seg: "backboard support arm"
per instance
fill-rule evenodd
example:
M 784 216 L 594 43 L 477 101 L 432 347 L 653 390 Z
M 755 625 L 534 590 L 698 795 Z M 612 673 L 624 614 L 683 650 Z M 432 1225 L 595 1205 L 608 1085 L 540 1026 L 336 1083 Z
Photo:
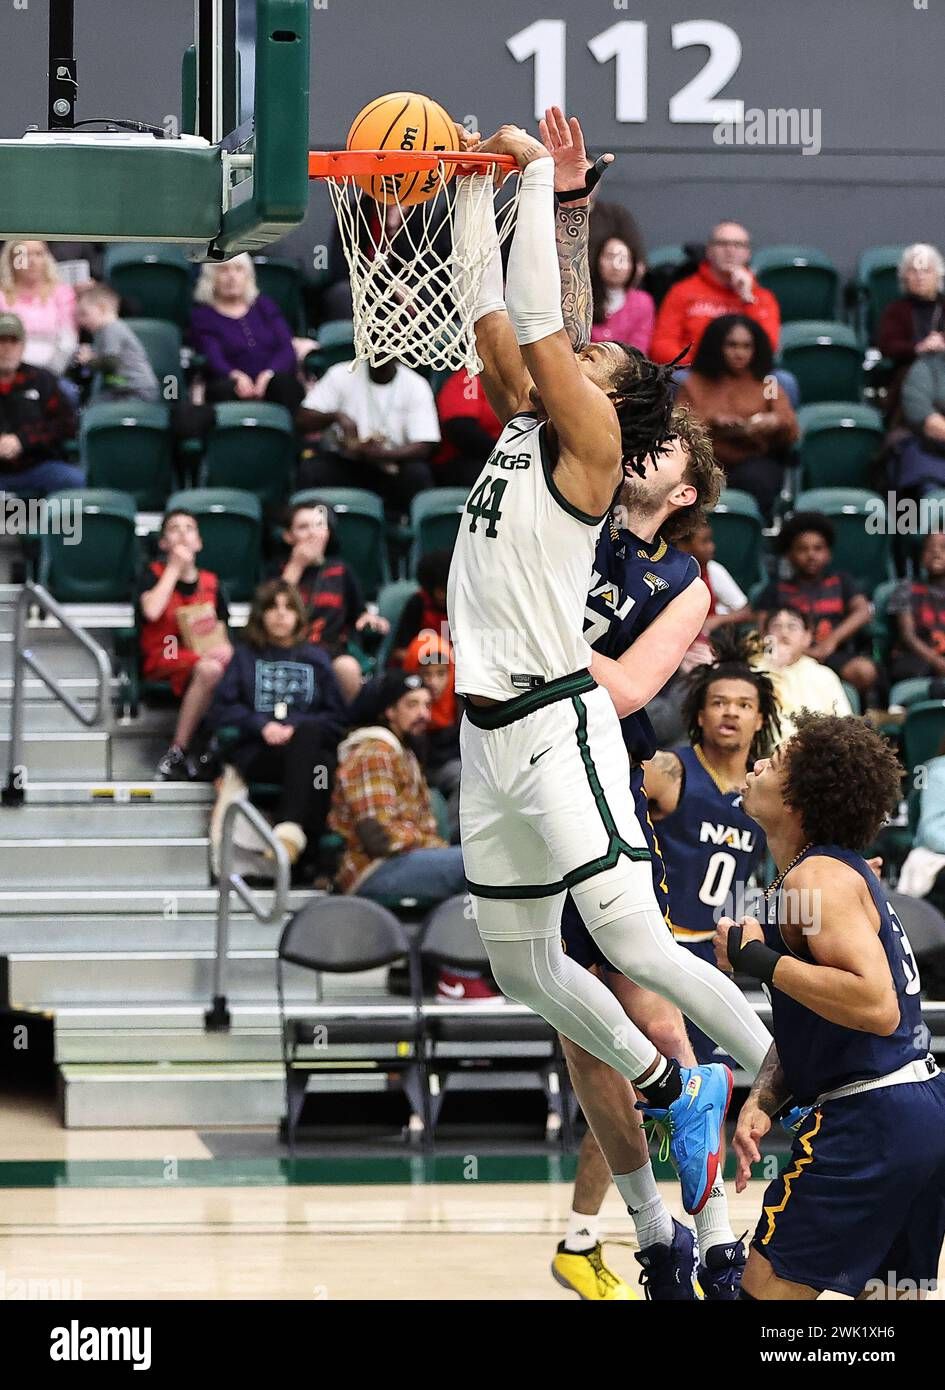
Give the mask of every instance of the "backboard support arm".
M 53 130 L 72 130 L 75 126 L 75 112 L 78 95 L 74 32 L 74 0 L 49 0 L 48 129 Z

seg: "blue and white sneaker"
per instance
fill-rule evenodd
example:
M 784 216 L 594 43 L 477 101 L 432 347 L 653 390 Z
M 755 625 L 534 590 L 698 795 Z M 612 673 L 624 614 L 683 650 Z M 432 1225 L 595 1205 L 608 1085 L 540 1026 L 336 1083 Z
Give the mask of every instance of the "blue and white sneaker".
M 691 1214 L 697 1214 L 708 1200 L 718 1169 L 724 1122 L 732 1092 L 733 1076 L 727 1065 L 715 1063 L 690 1068 L 680 1067 L 682 1093 L 668 1108 L 657 1108 L 638 1103 L 637 1108 L 652 1118 L 662 1133 L 667 1152 L 679 1176 L 684 1209 Z
M 793 1135 L 799 1133 L 807 1118 L 813 1110 L 813 1106 L 794 1106 L 781 1117 L 780 1123 L 785 1130 Z
M 747 1257 L 743 1243 L 740 1239 L 733 1244 L 719 1244 L 709 1249 L 699 1267 L 698 1280 L 705 1301 L 737 1301 Z
M 698 1262 L 698 1255 L 694 1232 L 674 1218 L 672 1245 L 656 1244 L 641 1250 L 635 1257 L 642 1267 L 640 1281 L 648 1301 L 697 1301 L 695 1279 Z

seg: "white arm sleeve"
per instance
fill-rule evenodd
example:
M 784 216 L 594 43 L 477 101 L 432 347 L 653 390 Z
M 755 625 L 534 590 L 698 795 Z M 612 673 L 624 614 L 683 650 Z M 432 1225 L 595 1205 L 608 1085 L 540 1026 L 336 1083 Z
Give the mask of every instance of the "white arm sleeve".
M 496 224 L 491 175 L 462 176 L 458 181 L 454 212 L 453 255 L 453 274 L 458 298 L 464 299 L 468 293 L 469 266 L 482 263 L 480 257 L 486 257 L 486 265 L 476 302 L 472 322 L 476 322 L 487 314 L 505 308 L 500 250 Z
M 507 278 L 507 307 L 519 345 L 532 344 L 564 328 L 561 300 L 561 284 L 555 235 L 554 183 L 554 163 L 550 156 L 528 163 L 522 174 L 517 221 L 509 258 Z

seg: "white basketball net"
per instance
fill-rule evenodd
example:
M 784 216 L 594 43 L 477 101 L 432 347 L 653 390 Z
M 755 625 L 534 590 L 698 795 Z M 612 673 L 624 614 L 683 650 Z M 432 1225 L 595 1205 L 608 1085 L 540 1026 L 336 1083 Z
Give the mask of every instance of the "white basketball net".
M 458 179 L 446 182 L 441 165 L 437 165 L 438 195 L 426 202 L 402 209 L 396 192 L 375 203 L 349 175 L 327 179 L 338 222 L 352 286 L 355 359 L 378 367 L 395 358 L 410 366 L 453 371 L 465 368 L 472 376 L 483 369 L 476 351 L 473 317 L 489 255 L 486 247 L 470 246 L 464 251 L 462 263 L 454 247 L 453 212 Z M 498 211 L 496 220 L 500 245 L 512 233 L 521 183 L 516 178 L 514 196 Z M 491 179 L 474 180 L 473 201 L 495 196 Z

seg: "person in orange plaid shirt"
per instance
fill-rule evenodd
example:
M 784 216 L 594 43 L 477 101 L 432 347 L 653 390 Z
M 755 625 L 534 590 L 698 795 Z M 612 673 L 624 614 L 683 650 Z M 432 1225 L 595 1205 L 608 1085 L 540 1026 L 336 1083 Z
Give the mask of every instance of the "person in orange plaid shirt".
M 442 900 L 467 891 L 461 846 L 450 846 L 438 833 L 427 784 L 411 742 L 428 730 L 432 697 L 419 676 L 394 670 L 364 690 L 352 712 L 366 721 L 341 742 L 328 826 L 346 842 L 335 883 L 341 891 L 375 899 L 407 897 Z M 496 991 L 477 974 L 443 970 L 438 985 L 438 997 L 455 1001 L 492 996 Z

